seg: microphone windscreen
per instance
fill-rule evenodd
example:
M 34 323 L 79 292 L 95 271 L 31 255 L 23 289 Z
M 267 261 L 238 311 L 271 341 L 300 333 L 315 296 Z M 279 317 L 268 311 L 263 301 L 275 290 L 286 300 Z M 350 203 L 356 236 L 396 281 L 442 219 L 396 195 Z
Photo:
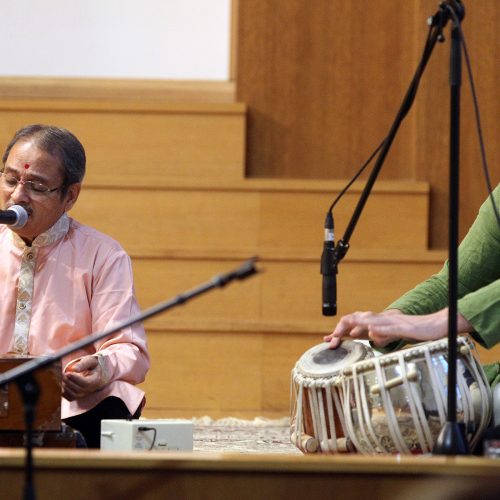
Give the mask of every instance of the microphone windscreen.
M 28 219 L 28 213 L 25 208 L 19 205 L 14 205 L 8 208 L 8 210 L 15 212 L 17 215 L 17 219 L 15 223 L 10 225 L 12 226 L 10 227 L 17 228 L 21 228 L 27 223 Z

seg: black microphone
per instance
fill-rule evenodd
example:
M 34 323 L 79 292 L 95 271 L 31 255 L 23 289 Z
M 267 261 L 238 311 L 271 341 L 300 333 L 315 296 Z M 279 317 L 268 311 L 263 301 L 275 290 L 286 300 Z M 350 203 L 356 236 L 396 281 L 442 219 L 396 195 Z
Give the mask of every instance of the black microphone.
M 0 210 L 0 224 L 5 224 L 9 225 L 14 228 L 21 228 L 27 223 L 28 219 L 28 213 L 25 208 L 19 205 L 14 205 L 5 210 Z
M 329 211 L 326 216 L 325 223 L 324 247 L 321 259 L 321 274 L 323 275 L 322 286 L 322 311 L 324 316 L 335 316 L 337 313 L 337 290 L 336 282 L 337 266 L 335 254 L 334 229 L 333 214 Z

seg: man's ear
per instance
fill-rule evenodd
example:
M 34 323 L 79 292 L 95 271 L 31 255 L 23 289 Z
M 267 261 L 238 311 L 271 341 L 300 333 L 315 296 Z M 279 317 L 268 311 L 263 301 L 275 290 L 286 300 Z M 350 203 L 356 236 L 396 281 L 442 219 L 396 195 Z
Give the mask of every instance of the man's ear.
M 77 200 L 80 193 L 81 187 L 81 183 L 74 183 L 69 186 L 66 194 L 65 207 L 65 211 L 69 211 L 73 206 Z

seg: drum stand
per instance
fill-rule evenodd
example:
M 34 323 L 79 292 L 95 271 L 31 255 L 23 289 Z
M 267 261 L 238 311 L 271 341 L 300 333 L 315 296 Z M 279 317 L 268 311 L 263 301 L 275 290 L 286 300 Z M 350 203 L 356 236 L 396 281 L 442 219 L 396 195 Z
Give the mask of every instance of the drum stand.
M 347 227 L 343 238 L 329 248 L 326 257 L 333 273 L 337 273 L 338 264 L 348 251 L 350 238 L 368 198 L 388 152 L 401 123 L 409 111 L 414 100 L 420 80 L 437 41 L 444 42 L 443 30 L 449 19 L 453 23 L 451 34 L 450 83 L 451 90 L 450 109 L 450 153 L 449 192 L 449 309 L 448 332 L 449 351 L 448 356 L 448 412 L 447 421 L 438 438 L 432 453 L 449 455 L 470 454 L 463 426 L 456 422 L 456 400 L 457 324 L 458 242 L 459 178 L 459 126 L 461 71 L 461 36 L 460 23 L 464 16 L 465 10 L 460 0 L 446 0 L 440 4 L 438 12 L 429 19 L 431 30 L 421 60 L 395 120 L 381 146 L 377 159 Z M 327 215 L 326 230 L 332 220 L 333 203 Z
M 39 388 L 34 376 L 36 371 L 55 362 L 72 353 L 84 348 L 125 328 L 150 318 L 169 309 L 183 304 L 195 297 L 217 287 L 223 287 L 234 280 L 243 280 L 259 272 L 255 265 L 255 259 L 251 259 L 233 271 L 216 276 L 210 281 L 175 297 L 150 308 L 136 316 L 105 331 L 94 333 L 83 339 L 72 343 L 56 352 L 49 355 L 32 359 L 0 375 L 0 387 L 14 380 L 18 385 L 21 392 L 24 406 L 26 429 L 26 452 L 24 500 L 34 500 L 36 496 L 33 481 L 33 462 L 32 458 L 33 438 L 33 425 L 39 393 Z

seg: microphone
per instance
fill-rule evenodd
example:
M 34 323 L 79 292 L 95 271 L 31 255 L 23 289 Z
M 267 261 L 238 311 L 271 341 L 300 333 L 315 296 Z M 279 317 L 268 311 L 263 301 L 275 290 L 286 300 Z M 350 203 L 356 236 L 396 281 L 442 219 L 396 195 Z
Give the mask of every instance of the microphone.
M 14 205 L 5 210 L 0 210 L 0 224 L 5 224 L 9 225 L 13 228 L 21 228 L 27 223 L 28 219 L 28 213 L 25 208 L 19 205 Z
M 336 281 L 337 267 L 335 254 L 334 229 L 334 224 L 332 212 L 330 211 L 326 215 L 324 233 L 325 231 L 323 252 L 321 258 L 321 273 L 323 277 L 322 284 L 322 311 L 324 316 L 335 316 L 337 313 L 337 290 Z

